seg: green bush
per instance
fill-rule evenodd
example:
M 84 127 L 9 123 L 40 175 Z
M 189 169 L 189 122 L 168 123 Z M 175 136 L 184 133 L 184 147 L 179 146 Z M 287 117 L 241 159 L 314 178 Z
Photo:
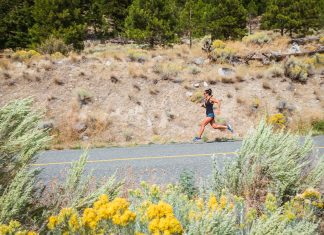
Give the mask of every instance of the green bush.
M 67 55 L 71 50 L 72 52 L 73 47 L 71 46 L 66 45 L 63 39 L 57 38 L 53 37 L 55 36 L 51 36 L 48 38 L 37 47 L 39 51 L 43 53 L 44 54 L 53 54 L 60 53 L 64 55 Z
M 324 134 L 324 120 L 317 120 L 312 123 L 313 130 L 319 134 Z
M 214 191 L 219 193 L 221 189 L 226 188 L 232 193 L 243 197 L 250 201 L 251 205 L 257 206 L 268 191 L 273 192 L 281 203 L 291 196 L 304 189 L 307 185 L 311 187 L 315 187 L 319 185 L 323 179 L 324 173 L 324 169 L 321 169 L 324 163 L 323 159 L 313 158 L 311 154 L 313 143 L 310 136 L 307 136 L 302 145 L 300 142 L 299 137 L 288 133 L 274 131 L 271 126 L 267 125 L 264 119 L 255 131 L 247 136 L 244 140 L 236 158 L 230 163 L 226 164 L 225 169 L 221 170 L 217 166 L 216 158 L 214 161 L 213 180 L 212 187 Z
M 195 103 L 200 103 L 203 99 L 204 98 L 203 93 L 202 91 L 198 91 L 196 92 L 192 95 L 190 100 Z
M 186 194 L 191 200 L 197 193 L 197 189 L 195 186 L 194 172 L 193 171 L 185 170 L 181 172 L 179 182 L 179 187 L 182 193 Z
M 311 74 L 313 69 L 313 65 L 310 63 L 306 63 L 308 62 L 300 59 L 298 59 L 292 56 L 286 61 L 285 66 L 285 75 L 293 80 L 296 80 L 302 82 L 306 82 Z
M 216 61 L 218 61 L 222 63 L 229 62 L 231 62 L 235 56 L 236 55 L 236 51 L 235 50 L 228 47 L 221 48 L 220 46 L 220 48 L 216 48 L 212 50 L 211 54 L 210 54 L 212 58 Z
M 30 204 L 33 198 L 33 194 L 35 190 L 35 181 L 38 171 L 29 169 L 29 165 L 36 160 L 36 154 L 43 149 L 50 139 L 47 132 L 38 129 L 38 122 L 43 118 L 41 114 L 32 110 L 32 102 L 31 98 L 12 102 L 0 109 L 0 223 L 8 222 L 15 218 L 22 218 L 27 219 L 27 216 L 31 209 Z
M 261 45 L 264 44 L 271 42 L 272 38 L 265 33 L 263 32 L 259 32 L 254 34 L 253 34 L 243 37 L 242 41 L 245 43 L 249 44 L 250 43 Z

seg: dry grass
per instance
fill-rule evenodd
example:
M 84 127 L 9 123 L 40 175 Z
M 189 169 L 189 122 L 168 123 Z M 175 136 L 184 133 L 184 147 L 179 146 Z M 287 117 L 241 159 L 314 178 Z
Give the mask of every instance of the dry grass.
M 39 63 L 39 67 L 45 70 L 46 71 L 50 71 L 53 67 L 53 62 L 49 60 L 43 60 Z
M 129 64 L 128 67 L 128 73 L 130 77 L 135 78 L 147 78 L 147 67 L 140 64 Z
M 11 61 L 8 59 L 0 59 L 0 68 L 4 70 L 9 70 L 11 67 Z
M 222 77 L 221 80 L 222 83 L 229 84 L 234 84 L 236 80 L 234 79 L 236 78 L 230 77 Z
M 77 54 L 72 52 L 71 54 L 70 52 L 69 59 L 72 63 L 77 63 L 81 61 L 81 56 Z
M 294 116 L 289 124 L 289 128 L 293 131 L 302 134 L 306 134 L 310 131 L 312 127 L 312 123 L 324 119 L 324 113 L 320 110 L 312 108 L 306 108 L 305 106 L 305 108 L 296 114 Z

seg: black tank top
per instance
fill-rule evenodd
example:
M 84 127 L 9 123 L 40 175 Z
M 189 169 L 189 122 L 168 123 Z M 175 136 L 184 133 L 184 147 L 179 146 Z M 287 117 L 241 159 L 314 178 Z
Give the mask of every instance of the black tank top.
M 206 102 L 205 100 L 206 113 L 207 115 L 211 113 L 214 113 L 213 108 L 213 103 L 210 102 L 210 97 Z

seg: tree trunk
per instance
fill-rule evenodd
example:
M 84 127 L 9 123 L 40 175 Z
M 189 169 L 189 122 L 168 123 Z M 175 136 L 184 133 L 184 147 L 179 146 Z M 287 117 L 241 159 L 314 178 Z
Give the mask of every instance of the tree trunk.
M 252 32 L 252 18 L 250 14 L 249 16 L 249 33 L 251 36 Z
M 150 42 L 150 48 L 154 48 L 154 37 L 151 37 L 150 40 L 149 44 Z
M 190 45 L 189 45 L 191 50 L 192 46 L 192 23 L 191 25 L 192 21 L 191 23 L 192 18 L 191 13 L 192 15 L 191 9 L 190 7 L 189 18 L 189 37 Z

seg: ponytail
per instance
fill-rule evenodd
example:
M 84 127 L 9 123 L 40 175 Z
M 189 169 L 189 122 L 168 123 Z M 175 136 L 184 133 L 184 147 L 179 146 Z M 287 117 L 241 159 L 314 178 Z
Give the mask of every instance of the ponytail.
M 205 92 L 206 93 L 210 96 L 212 95 L 212 90 L 210 89 L 206 89 Z

